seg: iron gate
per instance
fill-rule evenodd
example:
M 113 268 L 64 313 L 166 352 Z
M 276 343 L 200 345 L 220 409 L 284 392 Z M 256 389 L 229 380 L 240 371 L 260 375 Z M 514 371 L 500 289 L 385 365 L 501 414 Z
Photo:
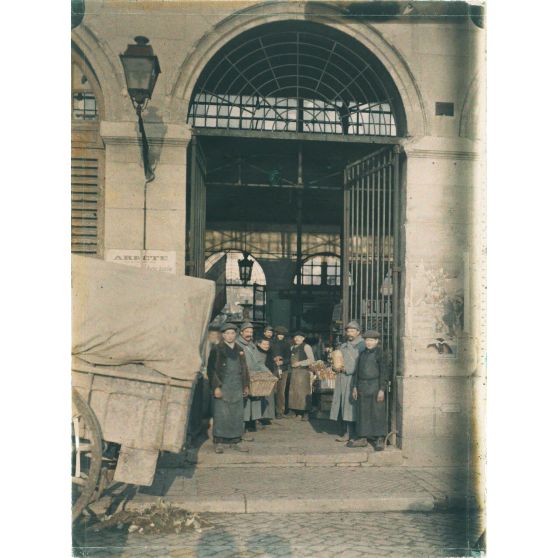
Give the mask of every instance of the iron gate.
M 362 331 L 375 328 L 380 334 L 387 366 L 390 371 L 390 394 L 387 405 L 392 432 L 395 430 L 394 413 L 390 412 L 394 399 L 392 378 L 397 366 L 399 279 L 399 180 L 400 146 L 389 146 L 346 167 L 344 181 L 343 262 L 343 323 L 356 319 L 361 325 Z
M 189 174 L 187 197 L 187 241 L 186 274 L 191 276 L 204 278 L 205 274 L 205 239 L 206 217 L 206 191 L 205 184 L 206 166 L 205 157 L 199 139 L 194 135 L 190 141 Z

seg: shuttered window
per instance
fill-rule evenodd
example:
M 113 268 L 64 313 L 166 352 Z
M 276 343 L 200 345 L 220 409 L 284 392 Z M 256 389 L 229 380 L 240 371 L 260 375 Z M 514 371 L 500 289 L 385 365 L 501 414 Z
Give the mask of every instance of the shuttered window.
M 101 178 L 99 157 L 92 156 L 88 153 L 78 154 L 90 156 L 73 156 L 71 163 L 71 241 L 73 253 L 95 255 L 99 254 L 99 230 L 100 188 Z
M 100 134 L 100 123 L 103 113 L 102 95 L 98 82 L 92 69 L 81 52 L 73 49 L 72 56 L 72 97 L 71 188 L 71 253 L 103 258 L 104 194 L 104 172 L 105 150 Z

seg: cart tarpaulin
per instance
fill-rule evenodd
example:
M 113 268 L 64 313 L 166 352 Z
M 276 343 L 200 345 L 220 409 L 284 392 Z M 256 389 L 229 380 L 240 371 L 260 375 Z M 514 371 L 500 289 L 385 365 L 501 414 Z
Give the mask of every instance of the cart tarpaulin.
M 110 263 L 90 257 L 72 256 L 72 354 L 92 364 L 113 366 L 134 363 L 140 363 L 167 376 L 180 379 L 193 379 L 202 366 L 202 356 L 205 352 L 206 334 L 215 295 L 215 284 L 210 281 L 189 277 L 182 277 Z

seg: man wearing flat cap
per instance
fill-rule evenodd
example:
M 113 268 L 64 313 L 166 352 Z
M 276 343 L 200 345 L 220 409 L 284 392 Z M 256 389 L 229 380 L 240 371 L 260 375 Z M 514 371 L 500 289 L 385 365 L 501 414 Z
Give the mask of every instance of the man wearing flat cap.
M 351 438 L 353 431 L 356 418 L 356 407 L 355 402 L 352 397 L 352 378 L 358 357 L 366 347 L 360 333 L 360 325 L 355 321 L 351 321 L 345 326 L 346 341 L 339 347 L 343 357 L 343 368 L 335 370 L 336 375 L 333 399 L 330 414 L 330 420 L 341 421 L 341 435 L 335 440 L 341 442 L 348 442 Z
M 352 395 L 356 403 L 356 429 L 357 439 L 348 442 L 347 447 L 366 447 L 369 440 L 377 451 L 384 450 L 384 438 L 387 432 L 385 398 L 388 378 L 381 348 L 379 347 L 380 333 L 372 330 L 364 333 L 365 349 L 358 358 L 353 376 L 353 386 Z
M 244 429 L 244 399 L 248 396 L 249 388 L 249 380 L 248 369 L 244 352 L 235 342 L 237 333 L 236 326 L 227 322 L 221 327 L 222 339 L 211 351 L 208 363 L 208 376 L 213 398 L 213 438 L 216 453 L 223 453 L 226 446 L 244 452 L 249 450 L 241 443 Z
M 288 331 L 286 327 L 278 325 L 275 329 L 275 338 L 272 344 L 271 353 L 278 372 L 278 381 L 276 385 L 276 418 L 283 419 L 286 413 L 287 408 L 286 403 L 286 395 L 288 392 L 290 376 L 291 344 L 286 338 Z

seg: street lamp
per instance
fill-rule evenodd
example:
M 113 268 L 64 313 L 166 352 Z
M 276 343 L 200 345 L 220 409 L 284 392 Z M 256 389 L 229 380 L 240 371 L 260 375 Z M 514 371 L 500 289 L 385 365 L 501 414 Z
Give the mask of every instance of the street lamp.
M 239 273 L 243 286 L 247 286 L 251 278 L 253 263 L 255 261 L 247 259 L 249 254 L 247 252 L 243 252 L 243 259 L 238 261 Z
M 147 184 L 154 180 L 155 176 L 149 160 L 149 146 L 141 113 L 147 106 L 148 102 L 151 98 L 158 76 L 161 72 L 158 59 L 154 54 L 152 46 L 148 44 L 150 40 L 142 35 L 134 38 L 136 44 L 129 44 L 125 52 L 120 57 L 124 70 L 128 92 L 137 115 L 142 145 L 142 156 L 145 180 L 144 187 L 143 230 L 143 249 L 146 250 L 147 205 Z
M 142 35 L 134 38 L 137 44 L 129 44 L 125 52 L 120 57 L 124 70 L 128 91 L 137 115 L 139 127 L 142 139 L 142 152 L 145 178 L 147 182 L 151 182 L 155 177 L 149 161 L 149 148 L 141 114 L 146 107 L 152 95 L 158 76 L 161 72 L 157 56 L 154 55 L 152 46 L 148 44 L 150 40 Z

